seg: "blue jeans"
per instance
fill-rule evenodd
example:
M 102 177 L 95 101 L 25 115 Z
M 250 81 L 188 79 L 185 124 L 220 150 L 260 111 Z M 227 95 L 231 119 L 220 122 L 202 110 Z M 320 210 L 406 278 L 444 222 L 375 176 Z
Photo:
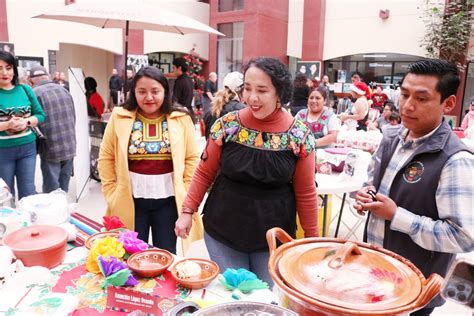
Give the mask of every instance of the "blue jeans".
M 59 188 L 68 193 L 70 179 L 73 169 L 73 159 L 66 160 L 58 162 L 41 159 L 41 168 L 43 179 L 43 183 L 42 187 L 43 193 L 49 193 Z
M 135 230 L 138 234 L 138 238 L 148 243 L 150 227 L 152 231 L 153 246 L 167 250 L 176 255 L 176 244 L 177 238 L 174 231 L 175 223 L 178 218 L 175 197 L 172 196 L 164 199 L 156 199 L 134 198 L 135 210 Z
M 36 157 L 36 143 L 34 142 L 28 144 L 12 147 L 4 148 L 0 148 L 0 178 L 3 178 L 6 183 L 10 188 L 12 193 L 14 194 L 15 185 L 15 176 L 18 190 L 18 197 L 19 199 L 36 193 L 34 181 L 35 177 Z
M 231 248 L 214 239 L 205 232 L 204 234 L 205 243 L 211 259 L 218 264 L 222 274 L 228 268 L 236 269 L 243 268 L 248 270 L 256 274 L 258 278 L 265 282 L 267 282 L 271 289 L 273 282 L 268 269 L 269 251 L 247 252 L 241 252 Z

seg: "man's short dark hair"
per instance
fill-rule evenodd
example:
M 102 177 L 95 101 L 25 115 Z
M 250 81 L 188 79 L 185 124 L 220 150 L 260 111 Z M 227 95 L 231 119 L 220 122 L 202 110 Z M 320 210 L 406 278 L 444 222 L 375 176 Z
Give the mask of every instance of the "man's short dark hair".
M 403 80 L 407 74 L 413 73 L 411 74 L 434 76 L 438 78 L 438 82 L 436 86 L 436 90 L 441 94 L 441 103 L 448 97 L 452 95 L 456 95 L 457 90 L 460 84 L 460 79 L 459 72 L 456 66 L 448 61 L 437 59 L 424 59 L 413 63 L 408 66 L 408 70 L 400 84 L 403 85 Z
M 174 59 L 172 64 L 176 67 L 181 67 L 181 69 L 183 72 L 184 74 L 187 70 L 187 66 L 188 67 L 185 59 L 181 57 Z
M 363 77 L 361 73 L 360 72 L 356 71 L 355 71 L 351 74 L 351 78 L 355 76 L 358 76 L 362 81 Z
M 389 121 L 397 121 L 397 123 L 401 123 L 401 118 L 398 112 L 395 111 L 394 113 L 393 111 L 389 118 Z

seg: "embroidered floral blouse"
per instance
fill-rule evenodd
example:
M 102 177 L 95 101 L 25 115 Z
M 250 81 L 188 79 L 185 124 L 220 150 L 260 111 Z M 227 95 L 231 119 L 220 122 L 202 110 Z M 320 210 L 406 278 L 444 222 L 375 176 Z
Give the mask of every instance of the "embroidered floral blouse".
M 317 236 L 317 196 L 314 181 L 315 160 L 314 153 L 314 139 L 310 132 L 303 122 L 296 120 L 284 110 L 278 109 L 263 120 L 256 119 L 248 107 L 237 112 L 232 112 L 223 117 L 212 126 L 210 137 L 201 158 L 201 162 L 196 170 L 187 196 L 183 205 L 194 210 L 197 210 L 205 194 L 218 173 L 219 169 L 223 143 L 234 142 L 259 150 L 266 150 L 275 151 L 290 150 L 298 157 L 292 181 L 296 202 L 296 209 L 306 237 Z

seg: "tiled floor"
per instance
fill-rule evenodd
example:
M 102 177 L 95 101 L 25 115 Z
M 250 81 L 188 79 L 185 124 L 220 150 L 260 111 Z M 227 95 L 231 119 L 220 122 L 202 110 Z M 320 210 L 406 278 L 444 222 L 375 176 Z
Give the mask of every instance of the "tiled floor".
M 89 191 L 84 193 L 75 206 L 79 212 L 97 221 L 101 222 L 106 208 L 106 203 L 102 194 L 100 183 L 93 180 L 89 182 Z M 350 204 L 354 201 L 348 198 L 343 213 L 342 221 L 339 232 L 338 237 L 346 239 L 357 240 L 362 240 L 362 236 L 364 225 L 364 220 L 355 211 L 351 210 Z M 432 315 L 471 315 L 471 312 L 464 307 L 448 301 L 444 306 L 435 310 Z M 328 235 L 332 237 L 335 231 L 337 214 L 340 208 L 341 200 L 340 196 L 332 196 L 332 217 Z M 193 244 L 191 248 L 186 254 L 187 257 L 195 257 L 208 258 L 208 254 L 203 240 Z M 77 189 L 73 181 L 71 181 L 71 186 L 69 194 L 69 202 L 75 203 L 75 193 Z M 38 163 L 36 182 L 37 188 L 41 188 L 41 174 Z M 204 148 L 205 142 L 204 137 L 198 137 L 200 148 Z M 464 255 L 474 261 L 474 253 Z M 196 130 L 196 135 L 200 135 L 199 130 Z M 356 229 L 352 228 L 357 225 Z

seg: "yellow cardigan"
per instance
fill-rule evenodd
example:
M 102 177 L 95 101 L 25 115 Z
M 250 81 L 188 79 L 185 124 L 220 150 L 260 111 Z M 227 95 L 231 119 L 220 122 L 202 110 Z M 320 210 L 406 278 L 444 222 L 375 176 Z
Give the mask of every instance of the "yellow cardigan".
M 134 205 L 128 167 L 128 147 L 131 130 L 136 117 L 136 111 L 129 111 L 121 107 L 115 107 L 105 131 L 99 153 L 98 168 L 102 184 L 102 188 L 108 207 L 106 212 L 107 216 L 118 215 L 128 229 L 134 230 Z M 182 205 L 193 176 L 195 169 L 199 163 L 200 155 L 191 118 L 183 112 L 176 111 L 167 116 L 168 127 L 172 158 L 174 177 L 174 186 L 175 198 L 179 215 L 181 211 Z M 197 214 L 193 216 L 192 229 L 188 238 L 182 241 L 182 248 L 185 254 L 191 242 L 203 238 L 203 228 L 201 216 Z

